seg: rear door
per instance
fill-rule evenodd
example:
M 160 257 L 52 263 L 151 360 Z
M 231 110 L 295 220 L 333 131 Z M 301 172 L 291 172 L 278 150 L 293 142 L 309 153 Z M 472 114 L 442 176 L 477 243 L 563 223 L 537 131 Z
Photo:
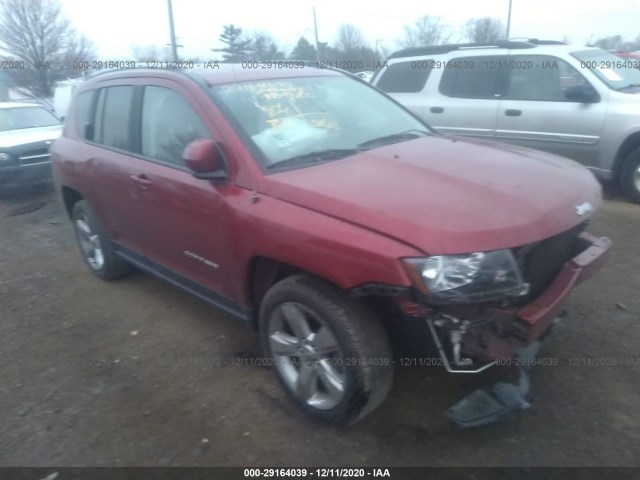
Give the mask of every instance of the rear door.
M 96 91 L 97 96 L 88 119 L 80 121 L 87 144 L 80 150 L 84 153 L 83 167 L 86 178 L 91 179 L 87 183 L 87 199 L 94 210 L 110 238 L 135 250 L 141 250 L 143 246 L 140 235 L 139 219 L 136 206 L 137 192 L 133 187 L 132 176 L 139 174 L 140 161 L 134 157 L 132 108 L 136 87 L 125 80 L 107 83 Z M 80 95 L 76 102 L 89 101 L 91 91 Z
M 497 140 L 546 151 L 571 158 L 589 166 L 598 166 L 600 144 L 606 109 L 606 101 L 598 95 L 598 100 L 594 103 L 584 103 L 568 100 L 564 94 L 568 87 L 583 85 L 595 89 L 578 70 L 560 58 L 544 55 L 510 55 L 505 92 L 500 103 L 496 136 Z
M 496 126 L 499 102 L 503 80 L 503 66 L 506 55 L 495 55 L 487 56 L 462 56 L 436 63 L 429 82 L 431 88 L 426 91 L 422 118 L 431 126 L 443 133 L 481 137 L 494 137 Z
M 433 70 L 431 67 L 432 62 L 428 60 L 405 60 L 390 64 L 380 72 L 379 77 L 376 81 L 375 86 L 392 97 L 419 117 L 426 121 L 424 109 L 425 103 L 425 90 L 428 79 Z

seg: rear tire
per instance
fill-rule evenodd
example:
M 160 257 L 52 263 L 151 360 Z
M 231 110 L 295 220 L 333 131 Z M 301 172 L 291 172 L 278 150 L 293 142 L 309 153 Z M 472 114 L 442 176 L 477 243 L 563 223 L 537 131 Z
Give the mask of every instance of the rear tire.
M 278 379 L 289 396 L 307 413 L 321 420 L 332 423 L 351 424 L 361 419 L 376 408 L 385 398 L 391 386 L 393 377 L 392 354 L 387 336 L 380 322 L 364 304 L 349 297 L 332 284 L 307 275 L 295 275 L 279 282 L 267 292 L 260 310 L 260 334 L 264 350 L 271 361 Z
M 112 280 L 122 276 L 130 270 L 129 265 L 116 255 L 112 245 L 105 234 L 94 213 L 85 200 L 81 200 L 74 204 L 72 214 L 72 219 L 78 244 L 82 255 L 85 261 L 94 275 L 104 280 Z
M 640 203 L 640 148 L 635 148 L 625 159 L 621 169 L 619 178 L 621 187 L 624 193 L 628 199 L 636 203 Z

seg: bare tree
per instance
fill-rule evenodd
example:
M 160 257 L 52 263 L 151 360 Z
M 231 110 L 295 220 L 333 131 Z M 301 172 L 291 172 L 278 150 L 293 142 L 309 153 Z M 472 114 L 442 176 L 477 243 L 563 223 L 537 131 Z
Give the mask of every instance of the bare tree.
M 355 51 L 366 45 L 361 30 L 353 24 L 342 24 L 339 28 L 337 38 L 335 43 L 335 47 L 344 52 L 350 52 Z
M 482 43 L 491 42 L 506 38 L 506 29 L 502 22 L 499 19 L 490 17 L 484 17 L 482 18 L 474 18 L 470 19 L 463 25 L 462 32 L 465 37 L 471 42 L 475 42 Z
M 595 40 L 591 36 L 587 43 L 588 46 L 593 46 L 612 51 L 635 51 L 640 50 L 640 35 L 637 36 L 635 40 L 628 40 L 620 35 L 611 36 L 605 37 Z
M 615 35 L 602 38 L 592 41 L 587 44 L 590 46 L 595 46 L 606 50 L 617 51 L 622 51 L 633 50 L 635 46 L 635 42 L 631 42 L 626 40 L 620 35 Z
M 1 9 L 0 28 L 0 48 L 6 51 L 8 59 L 24 62 L 24 68 L 9 70 L 13 80 L 17 86 L 25 89 L 36 97 L 52 97 L 54 83 L 60 80 L 81 75 L 90 66 L 90 62 L 95 58 L 95 46 L 85 37 L 78 34 L 61 12 L 61 8 L 58 0 L 3 0 Z
M 156 45 L 136 45 L 131 48 L 134 60 L 138 62 L 167 61 L 171 59 L 170 51 L 168 47 L 160 47 Z
M 404 37 L 398 43 L 404 47 L 412 47 L 424 45 L 434 45 L 446 43 L 451 38 L 452 34 L 449 27 L 440 23 L 440 17 L 434 17 L 427 15 L 421 17 L 411 26 L 404 26 Z
M 354 25 L 350 24 L 342 24 L 339 28 L 337 36 L 333 47 L 329 47 L 321 51 L 322 57 L 328 60 L 337 61 L 343 65 L 341 68 L 354 72 L 365 69 L 370 69 L 379 59 L 377 52 L 372 48 L 366 44 L 364 37 L 360 29 Z

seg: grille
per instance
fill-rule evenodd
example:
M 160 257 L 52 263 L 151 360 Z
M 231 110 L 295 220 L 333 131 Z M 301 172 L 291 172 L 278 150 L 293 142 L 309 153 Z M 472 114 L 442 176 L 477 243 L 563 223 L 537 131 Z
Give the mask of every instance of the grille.
M 578 243 L 578 236 L 586 228 L 586 222 L 569 230 L 539 242 L 514 249 L 514 253 L 523 274 L 523 280 L 531 285 L 528 295 L 517 298 L 517 304 L 526 304 L 537 298 L 548 286 L 560 271 L 565 262 L 577 255 Z
M 39 148 L 41 149 L 32 150 L 23 152 L 19 157 L 20 161 L 20 165 L 28 165 L 41 163 L 49 161 L 50 154 L 48 148 Z

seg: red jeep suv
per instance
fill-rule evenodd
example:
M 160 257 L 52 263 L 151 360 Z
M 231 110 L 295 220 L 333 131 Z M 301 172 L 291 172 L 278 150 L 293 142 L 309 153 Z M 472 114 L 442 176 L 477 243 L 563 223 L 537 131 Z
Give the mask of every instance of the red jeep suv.
M 382 402 L 391 385 L 394 361 L 391 344 L 413 342 L 434 353 L 434 362 L 453 372 L 478 372 L 540 339 L 550 330 L 572 288 L 592 274 L 603 263 L 611 243 L 583 232 L 588 219 L 601 203 L 601 188 L 589 171 L 573 161 L 529 149 L 437 134 L 403 107 L 367 83 L 341 71 L 298 65 L 299 69 L 249 69 L 224 64 L 215 69 L 186 71 L 137 69 L 95 74 L 77 88 L 62 135 L 51 148 L 55 183 L 74 226 L 82 255 L 93 274 L 108 281 L 121 276 L 132 265 L 157 275 L 259 329 L 266 358 L 289 396 L 308 413 L 327 421 L 351 423 L 366 415 Z

